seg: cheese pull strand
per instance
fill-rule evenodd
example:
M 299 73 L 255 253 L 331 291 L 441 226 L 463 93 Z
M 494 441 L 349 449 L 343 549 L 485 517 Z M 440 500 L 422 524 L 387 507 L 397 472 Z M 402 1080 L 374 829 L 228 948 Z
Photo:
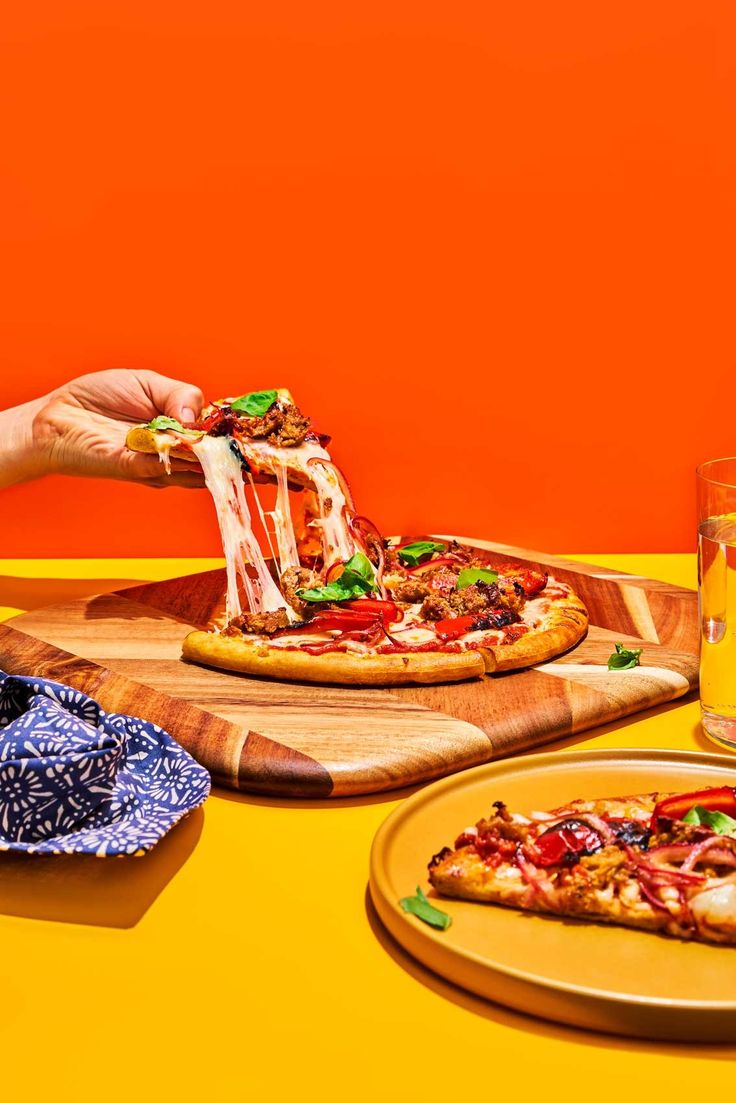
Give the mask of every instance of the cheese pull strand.
M 276 470 L 277 492 L 275 510 L 267 515 L 273 517 L 275 534 L 278 550 L 280 576 L 289 568 L 298 568 L 300 564 L 291 512 L 286 467 L 280 466 Z
M 291 562 L 297 551 L 289 505 L 287 480 L 289 473 L 300 475 L 316 492 L 319 504 L 319 517 L 312 522 L 319 532 L 325 566 L 346 561 L 363 548 L 352 534 L 345 513 L 350 504 L 347 500 L 339 477 L 328 453 L 317 441 L 305 441 L 298 446 L 280 447 L 261 441 L 240 439 L 238 443 L 243 455 L 258 470 L 267 472 L 277 478 L 278 492 L 276 511 L 274 516 L 280 560 L 296 566 L 299 561 Z
M 224 437 L 205 437 L 191 446 L 202 467 L 206 484 L 214 502 L 226 561 L 227 581 L 226 614 L 228 622 L 242 613 L 238 583 L 240 577 L 250 611 L 267 613 L 287 606 L 270 573 L 259 544 L 253 532 L 251 515 L 245 495 L 241 463 L 230 447 L 230 438 Z M 248 563 L 254 569 L 256 577 L 252 579 L 245 568 Z
M 309 466 L 309 473 L 318 496 L 320 516 L 314 523 L 319 529 L 322 542 L 324 564 L 328 565 L 336 561 L 344 562 L 350 559 L 361 547 L 355 540 L 345 517 L 345 510 L 348 504 L 337 476 L 331 464 L 314 461 Z

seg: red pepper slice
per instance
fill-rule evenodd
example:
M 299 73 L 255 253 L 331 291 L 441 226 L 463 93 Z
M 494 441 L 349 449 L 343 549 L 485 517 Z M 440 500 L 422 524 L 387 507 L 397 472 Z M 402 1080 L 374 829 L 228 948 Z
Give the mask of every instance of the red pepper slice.
M 367 612 L 363 613 L 355 610 L 341 608 L 332 610 L 323 610 L 308 623 L 311 630 L 316 632 L 333 630 L 348 631 L 371 628 L 378 620 L 378 616 L 374 613 Z
M 601 848 L 601 839 L 596 831 L 584 824 L 568 822 L 555 829 L 550 829 L 539 836 L 535 841 L 535 864 L 543 867 L 559 864 L 569 855 L 578 855 L 584 852 L 591 852 Z
M 537 865 L 547 866 L 561 863 L 565 855 L 570 851 L 562 831 L 558 832 L 553 832 L 540 836 L 535 843 L 536 852 L 535 856 Z
M 512 568 L 506 569 L 502 566 L 498 571 L 502 577 L 508 578 L 517 583 L 521 586 L 527 599 L 531 598 L 544 589 L 547 584 L 548 578 L 548 574 L 526 567 Z
M 206 433 L 210 433 L 229 412 L 229 407 L 215 407 L 206 417 L 200 418 L 197 423 L 197 427 Z
M 328 609 L 320 612 L 307 622 L 281 630 L 275 635 L 282 636 L 304 634 L 332 631 L 368 631 L 379 623 L 379 617 L 374 613 L 367 612 L 363 613 L 354 610 L 344 609 Z
M 450 618 L 443 620 L 436 621 L 434 624 L 436 634 L 445 640 L 452 640 L 458 638 L 471 630 L 476 618 L 473 616 L 466 615 L 455 618 Z
M 393 601 L 385 599 L 371 598 L 366 597 L 345 602 L 343 608 L 360 613 L 366 613 L 380 618 L 385 626 L 403 620 L 403 613 Z
M 719 811 L 736 818 L 736 794 L 733 788 L 728 786 L 714 788 L 674 795 L 657 803 L 652 816 L 651 825 L 652 830 L 656 830 L 658 818 L 663 817 L 674 820 L 681 820 L 696 805 L 700 805 L 710 811 Z

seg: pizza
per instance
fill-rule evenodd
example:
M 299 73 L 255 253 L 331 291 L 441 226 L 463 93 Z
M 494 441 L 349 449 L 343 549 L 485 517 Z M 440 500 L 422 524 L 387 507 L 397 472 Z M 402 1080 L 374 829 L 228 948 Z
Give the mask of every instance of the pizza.
M 170 456 L 199 462 L 215 505 L 226 560 L 227 590 L 224 622 L 208 631 L 194 631 L 184 640 L 183 658 L 228 670 L 283 679 L 330 683 L 386 685 L 459 681 L 544 662 L 577 643 L 587 630 L 587 612 L 570 587 L 539 568 L 518 561 L 493 564 L 475 550 L 453 541 L 427 538 L 386 541 L 372 522 L 357 512 L 347 481 L 327 452 L 328 437 L 317 433 L 286 390 L 270 390 L 219 400 L 206 407 L 197 423 L 190 429 L 165 416 L 129 430 L 127 444 L 132 450 L 158 453 L 167 469 Z M 262 504 L 263 481 L 276 488 L 272 509 Z
M 595 800 L 579 799 L 549 812 L 512 813 L 501 800 L 494 803 L 490 816 L 461 833 L 453 848 L 445 847 L 429 862 L 429 881 L 440 895 L 562 916 L 618 924 L 683 938 L 736 944 L 736 794 L 729 786 L 680 794 L 655 793 Z

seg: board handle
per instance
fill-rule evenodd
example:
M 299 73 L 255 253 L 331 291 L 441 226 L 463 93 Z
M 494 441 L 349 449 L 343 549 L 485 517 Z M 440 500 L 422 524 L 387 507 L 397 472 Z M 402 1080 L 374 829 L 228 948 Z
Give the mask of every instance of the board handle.
M 38 639 L 3 623 L 0 627 L 0 669 L 11 675 L 39 677 L 66 684 L 91 696 L 107 711 L 138 716 L 157 724 L 169 733 L 196 759 L 209 770 L 215 783 L 228 788 L 283 794 L 285 781 L 300 780 L 303 792 L 293 794 L 314 797 L 328 796 L 332 789 L 332 778 L 321 765 L 306 755 L 202 710 L 187 702 L 158 691 Z

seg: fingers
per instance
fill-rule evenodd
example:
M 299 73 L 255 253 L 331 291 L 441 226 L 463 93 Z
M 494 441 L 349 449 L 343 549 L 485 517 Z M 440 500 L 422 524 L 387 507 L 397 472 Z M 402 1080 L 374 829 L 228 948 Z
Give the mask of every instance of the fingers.
M 177 419 L 184 425 L 190 425 L 198 418 L 204 404 L 204 397 L 201 390 L 195 385 L 171 379 L 154 372 L 139 373 L 141 380 L 144 384 L 156 409 L 166 415 Z
M 158 455 L 128 452 L 123 453 L 114 477 L 161 488 L 170 486 L 202 487 L 206 484 L 199 464 L 177 459 L 170 459 L 170 474 L 167 473 Z
M 180 472 L 187 473 L 196 473 L 201 474 L 202 470 L 199 462 L 196 458 L 192 461 L 175 458 L 171 458 L 170 463 L 171 472 L 176 473 Z

